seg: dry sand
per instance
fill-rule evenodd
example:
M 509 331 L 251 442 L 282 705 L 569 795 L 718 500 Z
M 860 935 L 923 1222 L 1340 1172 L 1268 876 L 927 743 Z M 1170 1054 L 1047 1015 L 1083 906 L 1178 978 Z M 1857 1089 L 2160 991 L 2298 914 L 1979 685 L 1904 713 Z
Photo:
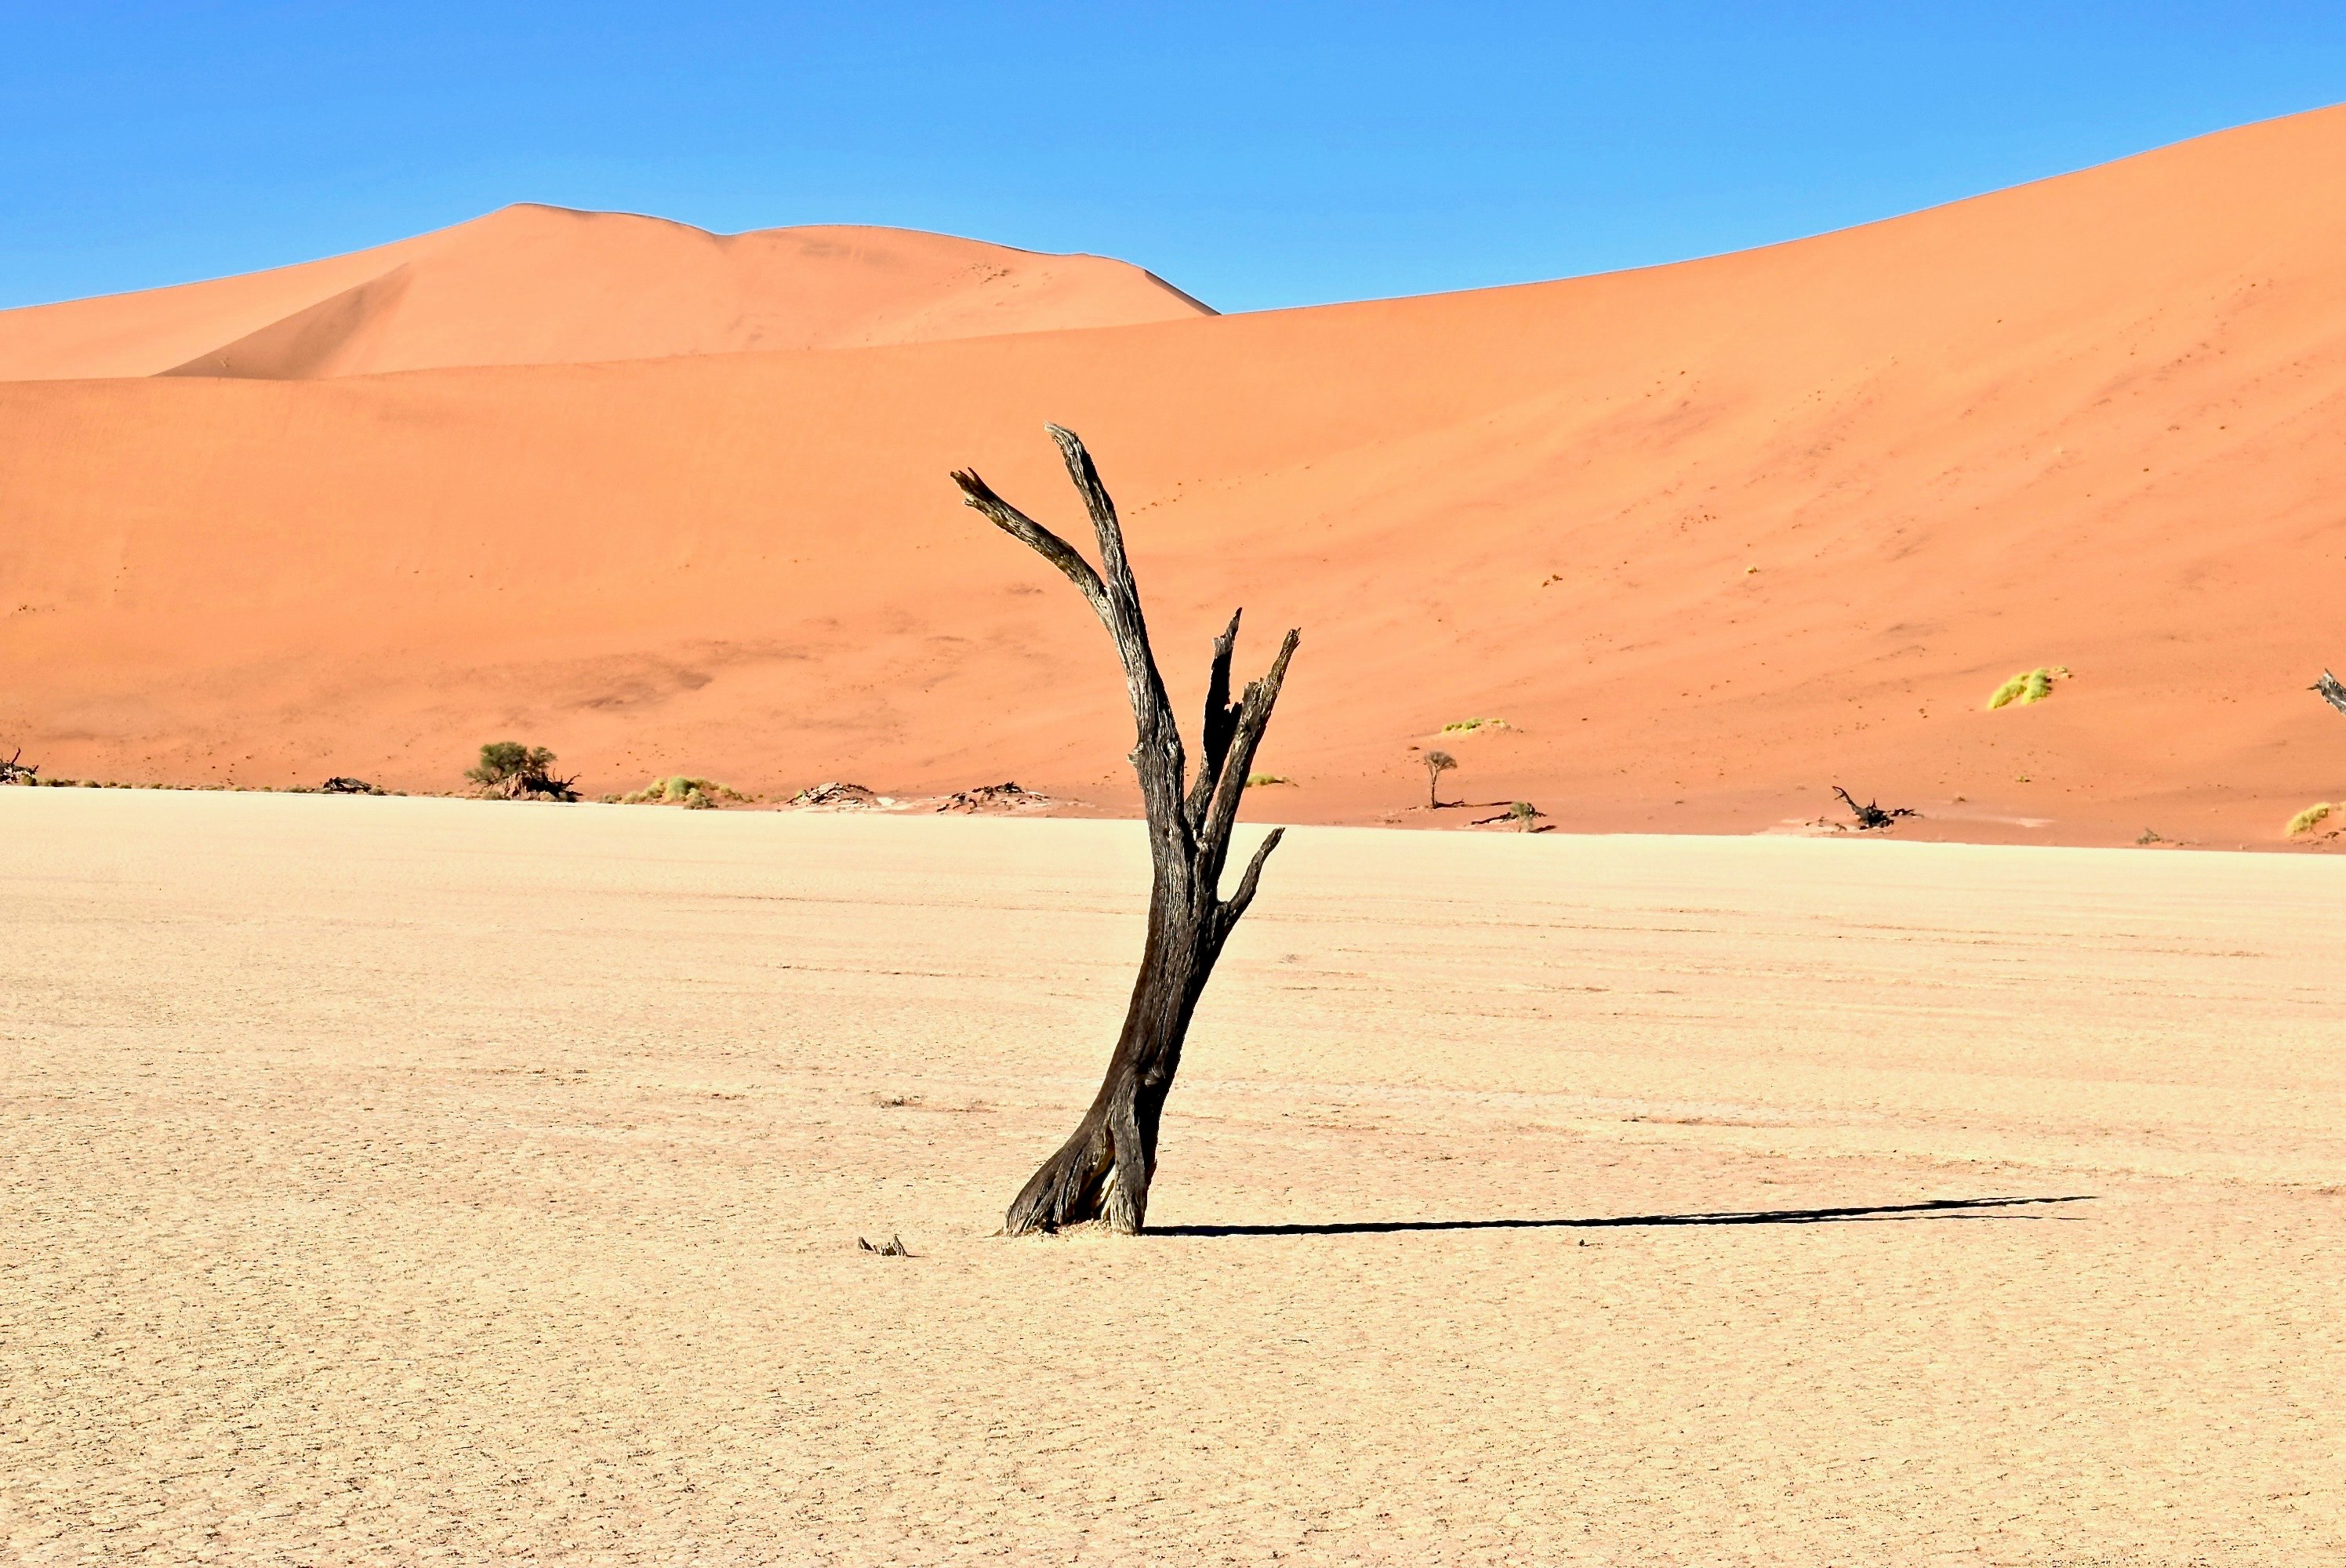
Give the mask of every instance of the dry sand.
M 2346 1556 L 2346 993 L 2335 933 L 2346 868 L 2322 859 L 1781 840 L 1451 836 L 1311 829 L 1292 835 L 1209 995 L 1168 1117 L 1151 1237 L 1002 1241 L 987 1232 L 1092 1089 L 1134 961 L 1145 861 L 1136 825 L 506 806 L 416 800 L 0 789 L 0 1551 L 11 1561 L 862 1563 L 2319 1563 Z M 903 1236 L 911 1259 L 861 1254 L 856 1236 Z
M 259 381 L 197 377 L 0 382 L 0 738 L 58 774 L 133 781 L 306 783 L 344 773 L 409 789 L 451 789 L 484 740 L 550 745 L 599 795 L 682 771 L 769 794 L 836 778 L 913 795 L 1001 780 L 1128 809 L 1124 694 L 1097 628 L 1063 581 L 958 504 L 946 471 L 969 464 L 1048 521 L 1076 520 L 1042 422 L 1081 430 L 1121 501 L 1160 647 L 1179 689 L 1195 695 L 1208 637 L 1243 602 L 1255 663 L 1286 625 L 1308 636 L 1263 764 L 1298 782 L 1275 809 L 1297 820 L 1373 822 L 1423 797 L 1409 748 L 1472 716 L 1515 725 L 1461 743 L 1457 788 L 1481 800 L 1533 799 L 1566 827 L 1743 833 L 1825 811 L 1834 784 L 1924 811 L 1920 836 L 2123 845 L 2143 831 L 2222 847 L 2276 844 L 2290 814 L 2346 789 L 2346 733 L 2305 688 L 2345 654 L 2335 608 L 2345 598 L 2346 110 L 2325 110 L 1841 234 L 1674 267 L 1522 288 L 1219 318 L 1199 315 L 1133 269 L 1119 275 L 1178 320 L 813 351 L 756 352 L 653 311 L 662 358 Z M 518 320 L 489 280 L 564 277 L 561 244 L 481 233 L 473 272 L 443 272 L 433 354 L 489 353 Z M 582 278 L 627 278 L 621 300 L 658 304 L 711 252 L 687 230 L 609 270 L 597 220 L 555 214 Z M 526 352 L 547 361 L 607 357 L 626 312 L 581 305 Z M 2076 675 L 2037 708 L 1983 712 L 1988 692 L 2014 672 L 2056 664 Z M 790 278 L 895 300 L 885 270 L 849 255 Z

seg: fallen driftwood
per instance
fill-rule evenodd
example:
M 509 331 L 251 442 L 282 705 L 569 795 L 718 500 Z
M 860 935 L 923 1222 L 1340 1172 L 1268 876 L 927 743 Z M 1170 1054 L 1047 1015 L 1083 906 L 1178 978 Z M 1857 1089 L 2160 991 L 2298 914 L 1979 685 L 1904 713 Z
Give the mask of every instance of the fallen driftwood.
M 0 785 L 12 784 L 37 785 L 38 764 L 28 765 L 21 763 L 21 746 L 10 759 L 0 762 Z
M 829 780 L 801 790 L 793 799 L 791 804 L 803 807 L 872 808 L 888 802 L 863 785 Z
M 330 794 L 360 795 L 382 795 L 386 793 L 382 788 L 364 780 L 347 777 L 336 776 L 328 779 L 319 785 L 317 792 Z
M 1023 789 L 1012 780 L 1001 784 L 983 786 L 954 793 L 939 802 L 934 809 L 938 811 L 973 813 L 992 810 L 1012 810 L 1044 807 L 1050 803 L 1049 798 Z
M 476 792 L 483 799 L 529 801 L 575 802 L 578 798 L 575 779 L 564 779 L 546 774 L 525 774 L 512 776 L 481 787 Z
M 1917 813 L 1910 808 L 1882 809 L 1875 800 L 1861 805 L 1842 788 L 1836 786 L 1834 791 L 1848 806 L 1861 831 L 1890 827 L 1898 818 L 1916 817 Z
M 909 1250 L 903 1242 L 900 1236 L 892 1236 L 888 1242 L 876 1246 L 867 1239 L 859 1236 L 858 1246 L 860 1250 L 881 1256 L 910 1257 Z
M 2346 684 L 2342 684 L 2331 671 L 2325 669 L 2315 684 L 2310 688 L 2324 698 L 2331 706 L 2342 713 L 2346 713 Z

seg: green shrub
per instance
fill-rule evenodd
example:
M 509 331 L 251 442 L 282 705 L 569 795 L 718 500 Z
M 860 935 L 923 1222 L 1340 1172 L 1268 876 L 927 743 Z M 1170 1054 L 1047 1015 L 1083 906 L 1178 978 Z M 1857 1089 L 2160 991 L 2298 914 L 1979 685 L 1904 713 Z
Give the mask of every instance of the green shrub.
M 574 780 L 556 778 L 550 772 L 556 757 L 550 750 L 510 741 L 484 744 L 478 764 L 466 771 L 465 778 L 475 785 L 478 793 L 494 799 L 575 800 L 577 797 Z
M 2041 667 L 2014 676 L 1998 687 L 1986 704 L 1987 708 L 1993 710 L 2014 704 L 2028 705 L 2041 701 L 2049 695 L 2055 679 L 2068 677 L 2070 673 L 2066 667 Z
M 2333 803 L 2318 803 L 2296 813 L 2289 821 L 2285 831 L 2288 836 L 2295 836 L 2310 830 L 2341 809 Z
M 1472 718 L 1444 724 L 1442 732 L 1445 734 L 1461 733 L 1471 733 L 1486 728 L 1503 730 L 1511 728 L 1505 720 L 1493 718 Z
M 654 781 L 642 789 L 619 798 L 619 804 L 637 804 L 675 805 L 692 809 L 713 809 L 723 802 L 746 800 L 748 796 L 710 779 L 679 775 Z

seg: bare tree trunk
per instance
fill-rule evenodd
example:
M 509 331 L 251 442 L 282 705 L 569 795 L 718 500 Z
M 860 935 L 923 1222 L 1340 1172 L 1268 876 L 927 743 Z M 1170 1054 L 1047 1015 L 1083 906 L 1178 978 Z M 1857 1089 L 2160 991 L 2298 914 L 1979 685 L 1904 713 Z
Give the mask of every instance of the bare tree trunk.
M 1289 630 L 1270 671 L 1230 701 L 1229 667 L 1239 623 L 1238 614 L 1213 644 L 1198 778 L 1188 783 L 1183 743 L 1153 656 L 1115 507 L 1081 442 L 1072 432 L 1048 426 L 1093 524 L 1102 562 L 1097 572 L 1071 545 L 998 497 L 973 470 L 953 473 L 968 504 L 1044 556 L 1081 591 L 1109 631 L 1123 664 L 1137 728 L 1133 762 L 1146 807 L 1154 870 L 1146 944 L 1125 1023 L 1096 1098 L 1067 1141 L 1036 1170 L 1007 1211 L 1004 1230 L 1013 1236 L 1102 1219 L 1118 1232 L 1136 1234 L 1144 1227 L 1162 1113 L 1193 1013 L 1228 936 L 1254 897 L 1262 868 L 1282 834 L 1274 829 L 1259 846 L 1229 900 L 1219 892 L 1240 799 L 1300 636 Z

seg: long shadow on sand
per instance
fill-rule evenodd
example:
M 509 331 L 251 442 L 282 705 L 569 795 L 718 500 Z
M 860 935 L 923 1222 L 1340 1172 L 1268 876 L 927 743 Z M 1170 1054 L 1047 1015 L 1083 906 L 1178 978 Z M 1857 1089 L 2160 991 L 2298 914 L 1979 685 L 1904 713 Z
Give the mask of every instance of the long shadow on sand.
M 1786 1225 L 1888 1220 L 2035 1217 L 1994 1212 L 2023 1207 L 2059 1205 L 2092 1200 L 2096 1194 L 2051 1196 L 1993 1196 L 1972 1199 L 1943 1199 L 1908 1204 L 1740 1212 L 1667 1214 L 1606 1217 L 1478 1219 L 1260 1225 L 1198 1225 L 1150 1227 L 1152 1236 L 1199 1237 L 1335 1236 L 1421 1232 L 1523 1229 L 1636 1227 L 1685 1226 Z

